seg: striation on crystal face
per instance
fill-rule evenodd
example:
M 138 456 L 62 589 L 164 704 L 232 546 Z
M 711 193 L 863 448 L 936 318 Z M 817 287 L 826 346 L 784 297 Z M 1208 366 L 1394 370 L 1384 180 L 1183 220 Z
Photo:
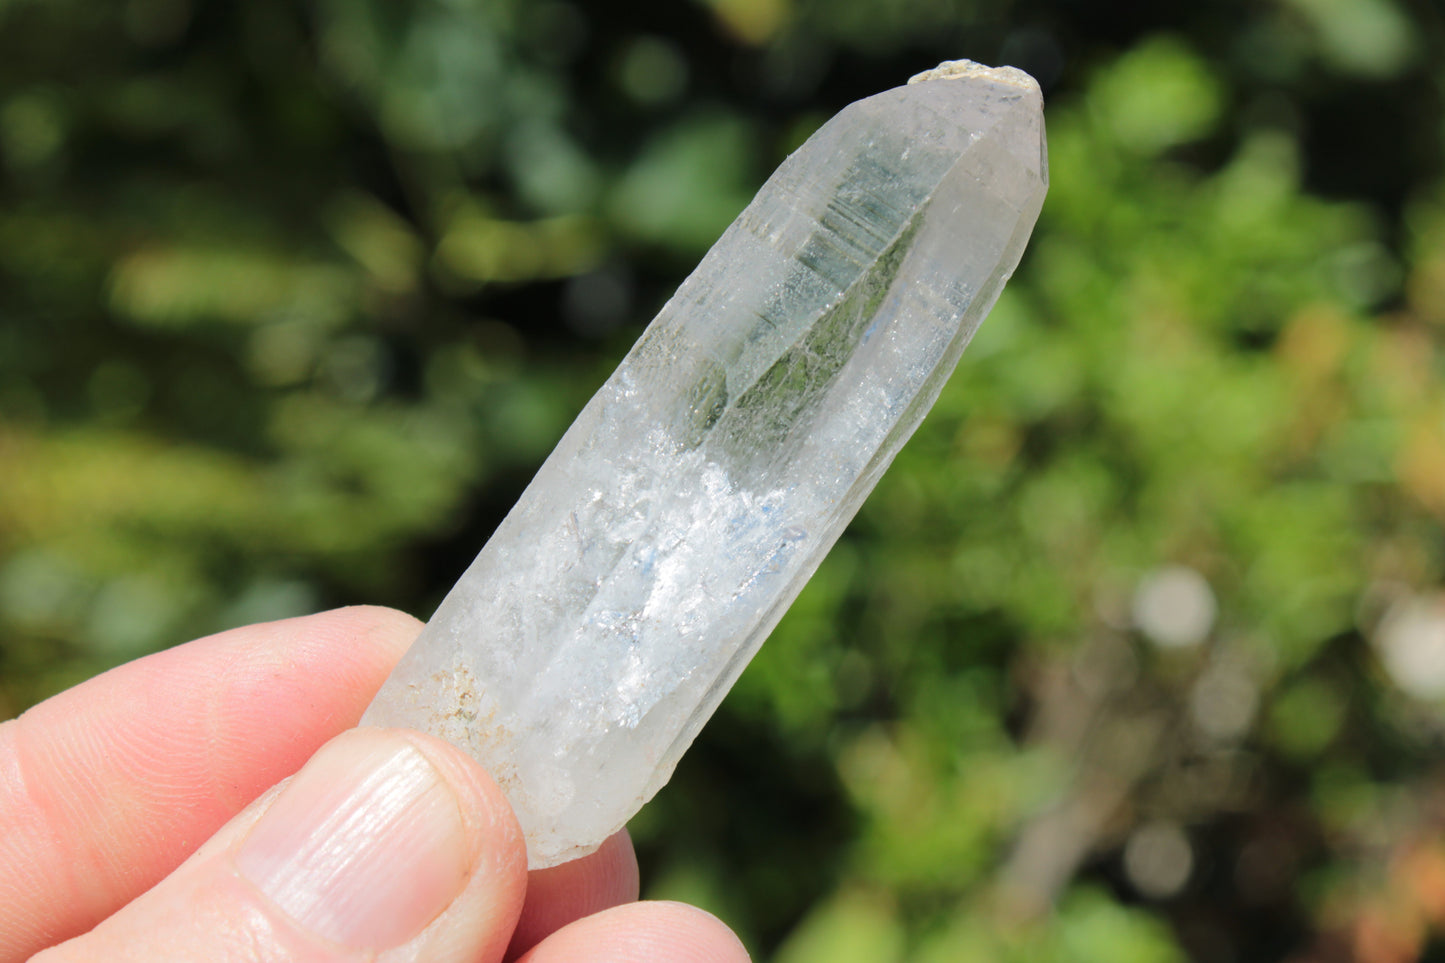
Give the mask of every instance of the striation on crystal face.
M 619 828 L 668 780 L 678 760 L 926 413 L 1022 254 L 1047 189 L 1047 166 L 1040 91 L 1028 74 L 958 61 L 845 108 L 784 162 L 688 278 L 573 424 L 516 505 L 444 601 L 370 707 L 362 724 L 420 728 L 462 747 L 487 768 L 506 792 L 527 835 L 530 865 L 538 869 L 586 854 Z

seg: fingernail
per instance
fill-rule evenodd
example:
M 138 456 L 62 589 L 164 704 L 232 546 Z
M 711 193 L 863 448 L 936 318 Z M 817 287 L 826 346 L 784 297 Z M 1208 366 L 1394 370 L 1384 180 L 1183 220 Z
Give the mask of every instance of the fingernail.
M 471 849 L 454 792 L 426 758 L 400 736 L 381 737 L 372 729 L 367 737 L 343 738 L 322 749 L 283 791 L 246 838 L 235 859 L 240 872 L 301 926 L 324 938 L 355 948 L 385 949 L 402 944 L 421 931 L 455 899 L 465 885 L 471 863 Z

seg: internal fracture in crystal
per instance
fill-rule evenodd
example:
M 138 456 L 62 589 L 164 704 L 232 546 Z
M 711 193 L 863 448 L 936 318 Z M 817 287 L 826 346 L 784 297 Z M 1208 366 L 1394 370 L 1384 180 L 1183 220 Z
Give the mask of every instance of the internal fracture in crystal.
M 786 160 L 688 278 L 567 432 L 524 494 L 444 601 L 369 709 L 363 724 L 420 728 L 464 748 L 500 781 L 521 821 L 534 869 L 585 855 L 618 829 L 668 780 L 680 757 L 817 566 L 930 406 L 1022 254 L 1047 188 L 1041 95 L 1026 73 L 963 62 L 947 64 L 843 110 Z

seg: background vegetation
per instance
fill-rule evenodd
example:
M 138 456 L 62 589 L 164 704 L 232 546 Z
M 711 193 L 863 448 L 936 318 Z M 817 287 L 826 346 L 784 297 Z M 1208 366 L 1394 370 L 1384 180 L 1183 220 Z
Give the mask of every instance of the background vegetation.
M 650 894 L 700 901 L 736 926 L 759 958 L 787 962 L 1445 960 L 1445 454 L 1445 20 L 1430 0 L 1271 0 L 1193 4 L 1027 0 L 694 0 L 668 3 L 543 0 L 0 1 L 0 719 L 109 665 L 218 628 L 351 602 L 385 602 L 425 616 L 655 309 L 786 152 L 840 106 L 956 56 L 1029 68 L 1047 91 L 1053 186 L 1028 257 L 932 415 L 659 798 L 635 823 Z

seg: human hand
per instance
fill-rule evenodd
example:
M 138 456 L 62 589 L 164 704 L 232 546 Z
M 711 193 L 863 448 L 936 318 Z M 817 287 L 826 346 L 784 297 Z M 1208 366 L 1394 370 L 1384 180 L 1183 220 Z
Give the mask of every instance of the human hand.
M 388 609 L 354 608 L 222 633 L 130 663 L 69 690 L 0 727 L 0 963 L 22 960 L 39 951 L 45 963 L 73 960 L 341 961 L 366 960 L 462 961 L 743 963 L 748 957 L 731 930 L 701 910 L 672 903 L 638 903 L 636 862 L 624 831 L 585 859 L 528 875 L 520 829 L 495 783 L 469 757 L 440 740 L 406 730 L 353 729 L 366 704 L 419 629 L 415 620 Z

